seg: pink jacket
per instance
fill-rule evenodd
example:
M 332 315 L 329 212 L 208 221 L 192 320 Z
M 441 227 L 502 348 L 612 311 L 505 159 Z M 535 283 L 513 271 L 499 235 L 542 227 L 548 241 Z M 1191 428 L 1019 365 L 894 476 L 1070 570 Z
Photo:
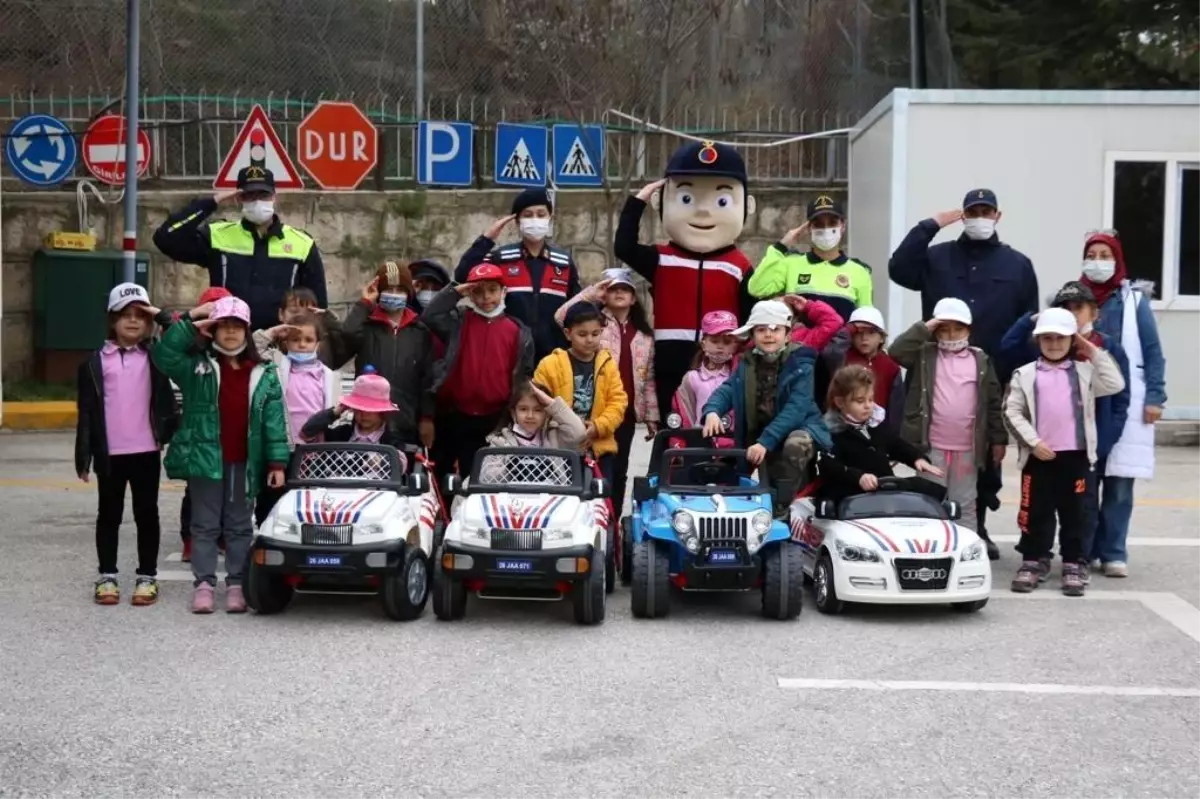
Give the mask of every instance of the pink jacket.
M 630 399 L 638 421 L 659 423 L 660 419 L 653 366 L 654 354 L 654 341 L 652 337 L 638 330 L 631 343 L 631 351 L 633 362 L 634 392 Z M 609 351 L 615 364 L 620 368 L 621 340 L 620 326 L 608 311 L 601 308 L 607 320 L 601 335 L 601 346 Z M 588 301 L 599 304 L 600 296 L 593 286 L 589 286 L 560 306 L 554 315 L 556 322 L 561 325 L 569 308 L 577 302 Z
M 791 342 L 800 343 L 821 352 L 843 326 L 845 321 L 832 307 L 821 301 L 813 299 L 807 299 L 805 314 L 810 324 L 809 328 L 797 323 L 791 334 Z

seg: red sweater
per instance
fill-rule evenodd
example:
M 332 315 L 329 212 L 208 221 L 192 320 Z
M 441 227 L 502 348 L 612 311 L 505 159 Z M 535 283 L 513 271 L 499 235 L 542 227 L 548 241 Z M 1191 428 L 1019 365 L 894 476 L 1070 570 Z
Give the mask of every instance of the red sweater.
M 502 412 L 510 401 L 520 342 L 520 329 L 515 321 L 503 314 L 494 319 L 489 319 L 468 309 L 464 313 L 459 335 L 459 345 L 451 373 L 439 393 L 460 412 L 474 416 L 486 416 Z
M 220 440 L 224 464 L 245 463 L 248 456 L 248 444 L 250 409 L 250 378 L 254 365 L 245 360 L 241 361 L 239 369 L 230 367 L 227 357 L 220 357 L 220 381 L 218 397 L 218 404 L 220 427 Z
M 881 350 L 875 357 L 868 359 L 852 346 L 847 351 L 844 365 L 862 365 L 871 370 L 875 377 L 874 386 L 874 403 L 881 408 L 888 409 L 895 380 L 899 378 L 900 372 L 900 367 L 889 355 Z M 896 412 L 896 408 L 891 411 Z

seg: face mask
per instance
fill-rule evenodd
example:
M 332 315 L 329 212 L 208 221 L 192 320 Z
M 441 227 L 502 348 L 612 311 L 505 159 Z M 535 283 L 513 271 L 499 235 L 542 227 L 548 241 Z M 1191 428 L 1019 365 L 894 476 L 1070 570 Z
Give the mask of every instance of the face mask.
M 422 307 L 428 307 L 436 296 L 438 292 L 434 290 L 424 290 L 417 293 L 417 300 Z
M 839 226 L 838 228 L 816 229 L 812 231 L 811 238 L 814 247 L 822 251 L 832 251 L 837 248 L 842 238 L 842 230 Z
M 490 319 L 496 318 L 505 312 L 505 304 L 502 298 L 495 308 L 489 311 L 484 311 L 475 306 L 473 302 L 471 304 L 472 310 L 484 317 Z
M 547 218 L 528 218 L 520 220 L 519 227 L 523 238 L 536 241 L 540 241 L 548 237 L 551 232 L 551 221 Z
M 241 354 L 245 351 L 247 345 L 244 340 L 243 343 L 237 347 L 232 349 L 227 349 L 219 345 L 214 342 L 212 346 L 215 351 L 222 355 L 229 357 L 235 357 Z
M 245 219 L 253 224 L 264 224 L 270 221 L 274 215 L 274 202 L 271 200 L 255 200 L 242 203 L 242 214 Z
M 996 224 L 996 220 L 984 218 L 969 218 L 964 221 L 964 231 L 968 238 L 975 240 L 986 240 L 992 237 L 995 231 Z
M 765 362 L 770 363 L 777 361 L 784 352 L 784 348 L 781 348 L 773 352 L 765 352 L 755 345 L 753 352 Z
M 969 339 L 961 339 L 952 341 L 940 340 L 937 342 L 939 350 L 947 352 L 960 352 L 969 346 Z
M 1084 336 L 1090 335 L 1093 331 L 1094 327 L 1093 323 L 1089 322 L 1084 324 L 1079 327 L 1079 333 Z
M 1093 282 L 1098 283 L 1103 283 L 1108 281 L 1114 276 L 1116 267 L 1115 261 L 1107 260 L 1084 260 L 1082 267 L 1083 275 Z
M 380 293 L 378 304 L 385 310 L 390 312 L 401 311 L 407 306 L 407 295 L 403 294 L 389 293 Z
M 288 352 L 287 356 L 292 363 L 297 364 L 306 364 L 314 362 L 317 358 L 317 352 Z
M 732 358 L 732 353 L 727 351 L 713 350 L 704 347 L 703 350 L 705 359 L 713 365 L 719 366 L 728 363 Z

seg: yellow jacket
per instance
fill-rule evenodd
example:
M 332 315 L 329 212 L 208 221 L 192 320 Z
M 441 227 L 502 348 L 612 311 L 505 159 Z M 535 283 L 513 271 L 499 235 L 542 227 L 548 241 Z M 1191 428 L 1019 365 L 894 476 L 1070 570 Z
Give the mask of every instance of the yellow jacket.
M 591 413 L 584 419 L 596 425 L 598 436 L 592 446 L 594 452 L 597 457 L 616 453 L 618 448 L 614 436 L 616 430 L 624 420 L 628 402 L 617 365 L 608 351 L 601 349 L 594 359 L 594 397 Z M 560 398 L 570 407 L 574 400 L 574 374 L 568 350 L 559 348 L 541 360 L 535 371 L 534 381 L 546 387 L 549 393 Z

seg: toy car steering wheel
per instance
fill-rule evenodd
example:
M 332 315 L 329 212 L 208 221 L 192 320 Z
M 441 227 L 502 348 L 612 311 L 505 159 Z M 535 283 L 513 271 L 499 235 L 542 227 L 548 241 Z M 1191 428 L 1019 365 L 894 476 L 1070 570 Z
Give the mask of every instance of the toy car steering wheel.
M 891 476 L 878 478 L 878 491 L 898 491 L 903 489 L 903 485 L 902 478 Z

